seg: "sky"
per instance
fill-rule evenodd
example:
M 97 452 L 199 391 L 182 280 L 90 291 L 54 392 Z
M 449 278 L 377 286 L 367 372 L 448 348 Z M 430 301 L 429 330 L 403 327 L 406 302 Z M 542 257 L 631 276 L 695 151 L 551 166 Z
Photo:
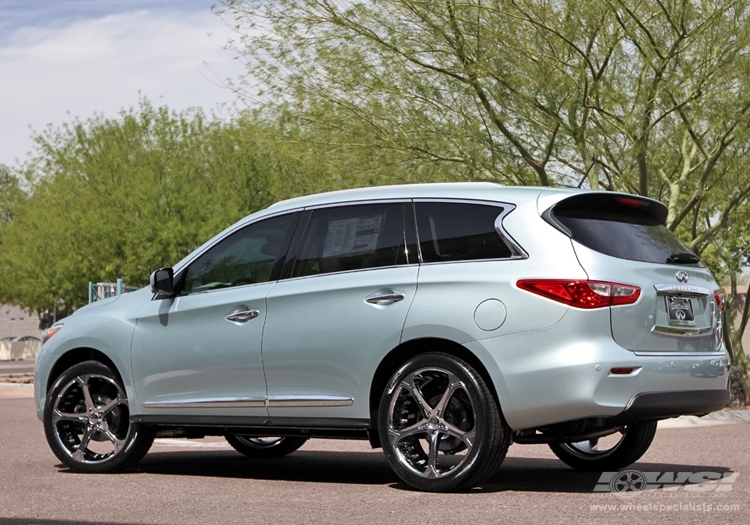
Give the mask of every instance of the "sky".
M 139 97 L 146 97 L 154 105 L 165 105 L 176 110 L 197 106 L 224 116 L 237 98 L 222 83 L 228 78 L 234 78 L 242 71 L 230 52 L 220 48 L 233 34 L 210 10 L 213 0 L 0 0 L 0 164 L 15 166 L 26 160 L 34 147 L 32 135 L 44 130 L 47 125 L 58 126 L 75 118 L 85 120 L 98 113 L 115 118 L 121 109 L 138 106 Z

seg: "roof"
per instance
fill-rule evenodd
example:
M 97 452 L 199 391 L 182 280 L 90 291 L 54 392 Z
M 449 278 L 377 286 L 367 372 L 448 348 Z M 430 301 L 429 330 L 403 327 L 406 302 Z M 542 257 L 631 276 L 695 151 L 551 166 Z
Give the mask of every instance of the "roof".
M 581 190 L 574 190 L 543 187 L 510 187 L 488 182 L 467 182 L 463 183 L 435 183 L 383 186 L 336 191 L 300 197 L 278 202 L 266 209 L 270 211 L 281 211 L 333 203 L 412 198 L 440 198 L 463 199 L 494 200 L 498 201 L 511 200 L 515 203 L 527 202 L 536 199 L 540 192 L 546 191 L 563 193 L 576 192 Z

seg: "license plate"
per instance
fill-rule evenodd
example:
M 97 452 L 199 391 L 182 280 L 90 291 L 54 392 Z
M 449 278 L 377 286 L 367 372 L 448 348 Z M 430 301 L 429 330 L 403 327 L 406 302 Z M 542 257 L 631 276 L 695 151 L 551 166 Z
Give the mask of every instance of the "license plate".
M 693 307 L 691 300 L 684 297 L 666 296 L 666 306 L 670 325 L 681 326 L 695 326 L 695 321 Z

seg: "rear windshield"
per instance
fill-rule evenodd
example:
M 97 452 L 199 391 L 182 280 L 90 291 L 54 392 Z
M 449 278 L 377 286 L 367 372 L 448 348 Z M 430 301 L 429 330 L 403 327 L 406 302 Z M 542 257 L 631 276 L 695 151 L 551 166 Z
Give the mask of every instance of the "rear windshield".
M 600 194 L 575 197 L 562 202 L 551 210 L 551 218 L 563 226 L 574 240 L 587 247 L 604 254 L 623 259 L 655 263 L 665 263 L 676 254 L 689 254 L 693 253 L 677 237 L 664 226 L 664 211 L 661 206 L 650 201 L 618 196 L 601 196 Z

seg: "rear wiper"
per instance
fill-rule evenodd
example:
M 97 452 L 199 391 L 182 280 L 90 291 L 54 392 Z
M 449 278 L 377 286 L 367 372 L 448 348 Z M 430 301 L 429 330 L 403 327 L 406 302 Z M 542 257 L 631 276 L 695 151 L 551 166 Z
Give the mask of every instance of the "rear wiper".
M 688 252 L 674 252 L 666 259 L 666 263 L 671 264 L 695 264 L 699 262 L 699 258 L 695 254 Z

